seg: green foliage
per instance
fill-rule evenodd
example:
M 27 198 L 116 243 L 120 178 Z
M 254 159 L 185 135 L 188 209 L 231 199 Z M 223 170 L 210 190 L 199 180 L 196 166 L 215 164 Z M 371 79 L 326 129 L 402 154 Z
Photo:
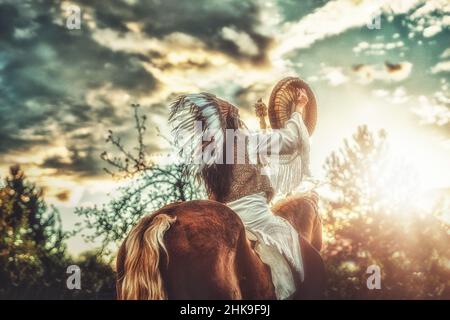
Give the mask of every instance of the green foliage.
M 64 294 L 66 298 L 73 299 L 115 299 L 115 288 L 116 276 L 111 264 L 105 261 L 100 252 L 94 250 L 83 253 L 76 259 L 72 263 L 80 267 L 81 271 L 81 290 L 65 290 Z
M 440 210 L 435 206 L 431 211 L 414 206 L 415 199 L 414 184 L 404 192 L 410 197 L 399 197 L 395 194 L 398 188 L 405 188 L 411 183 L 410 175 L 415 176 L 411 168 L 404 164 L 392 167 L 385 133 L 373 134 L 365 127 L 360 127 L 351 142 L 345 141 L 344 146 L 338 153 L 334 153 L 327 159 L 326 167 L 331 188 L 335 195 L 334 199 L 326 201 L 323 206 L 325 234 L 328 240 L 322 253 L 328 270 L 327 298 L 370 299 L 374 298 L 391 299 L 405 299 L 450 298 L 450 240 L 449 225 L 439 217 Z M 365 272 L 370 265 L 378 265 L 381 269 L 381 290 L 369 290 L 365 282 L 370 275 Z M 381 179 L 384 184 L 378 184 Z
M 110 253 L 111 250 L 116 250 L 118 244 L 128 233 L 131 228 L 140 218 L 146 214 L 152 213 L 167 204 L 179 201 L 187 201 L 202 198 L 203 192 L 199 185 L 194 181 L 192 177 L 186 175 L 184 166 L 179 165 L 163 166 L 153 165 L 144 170 L 139 177 L 133 179 L 127 186 L 120 188 L 120 195 L 111 199 L 110 202 L 101 206 L 85 207 L 76 208 L 75 213 L 83 218 L 84 221 L 83 226 L 93 233 L 84 237 L 89 241 L 97 241 L 101 240 L 104 253 Z
M 10 170 L 10 175 L 5 181 L 4 185 L 0 190 L 0 282 L 3 288 L 17 286 L 25 284 L 29 286 L 41 285 L 46 286 L 59 285 L 62 281 L 62 271 L 67 262 L 65 241 L 69 234 L 62 231 L 59 214 L 54 207 L 48 208 L 42 198 L 42 191 L 33 184 L 26 181 L 23 173 L 18 166 L 12 166 Z
M 134 116 L 137 145 L 129 149 L 124 146 L 120 138 L 116 136 L 111 129 L 106 142 L 110 144 L 118 155 L 112 156 L 106 151 L 102 153 L 101 157 L 109 167 L 104 170 L 113 177 L 127 179 L 128 183 L 123 187 L 119 188 L 119 195 L 115 197 L 108 203 L 101 206 L 85 207 L 76 208 L 75 213 L 83 219 L 83 226 L 93 232 L 89 235 L 84 235 L 88 241 L 102 241 L 102 253 L 108 254 L 117 249 L 118 244 L 128 233 L 131 228 L 143 215 L 151 213 L 170 203 L 205 198 L 205 192 L 203 188 L 190 174 L 188 166 L 181 164 L 171 164 L 167 165 L 157 164 L 148 160 L 149 156 L 144 139 L 146 128 L 146 117 L 140 115 L 140 105 L 132 105 Z
M 67 255 L 65 242 L 73 233 L 64 232 L 62 228 L 59 213 L 55 208 L 47 206 L 43 198 L 43 191 L 28 181 L 19 166 L 12 166 L 10 170 L 10 176 L 6 178 L 0 189 L 0 298 L 9 299 L 67 299 L 82 298 L 86 299 L 101 298 L 113 298 L 115 282 L 114 273 L 110 265 L 102 260 L 94 253 L 87 253 L 74 261 Z M 82 280 L 83 290 L 68 290 L 66 284 L 66 280 L 69 275 L 66 272 L 68 265 L 78 264 L 82 271 Z

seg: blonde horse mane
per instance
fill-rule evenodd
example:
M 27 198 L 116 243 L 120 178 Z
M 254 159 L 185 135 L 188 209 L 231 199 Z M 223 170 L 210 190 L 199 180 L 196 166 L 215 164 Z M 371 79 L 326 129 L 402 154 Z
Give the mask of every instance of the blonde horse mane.
M 159 214 L 142 218 L 139 222 L 131 231 L 125 242 L 124 274 L 122 278 L 118 280 L 118 288 L 119 286 L 118 298 L 122 300 L 141 300 L 145 299 L 152 300 L 166 300 L 167 296 L 162 277 L 159 269 L 161 248 L 165 253 L 168 261 L 168 255 L 166 247 L 164 243 L 164 234 L 176 220 L 176 217 L 172 217 L 166 214 Z

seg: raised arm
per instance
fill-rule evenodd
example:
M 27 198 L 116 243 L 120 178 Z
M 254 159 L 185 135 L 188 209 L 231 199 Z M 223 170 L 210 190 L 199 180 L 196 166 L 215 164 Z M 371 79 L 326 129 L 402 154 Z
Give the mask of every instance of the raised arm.
M 253 151 L 260 155 L 265 155 L 280 154 L 278 155 L 292 154 L 296 152 L 309 153 L 309 134 L 301 116 L 308 101 L 307 95 L 304 89 L 298 91 L 298 97 L 291 118 L 286 122 L 285 127 L 269 133 L 263 132 L 256 133 L 258 144 Z

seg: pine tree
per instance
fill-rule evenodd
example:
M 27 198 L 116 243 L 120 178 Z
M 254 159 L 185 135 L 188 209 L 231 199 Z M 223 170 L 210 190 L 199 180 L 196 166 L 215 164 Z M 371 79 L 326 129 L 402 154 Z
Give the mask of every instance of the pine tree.
M 10 173 L 0 190 L 0 280 L 3 288 L 25 287 L 30 288 L 35 286 L 48 287 L 61 284 L 64 273 L 64 269 L 67 265 L 65 240 L 69 234 L 62 231 L 59 213 L 54 207 L 48 207 L 43 199 L 43 193 L 42 189 L 37 188 L 35 184 L 28 182 L 22 170 L 17 165 L 10 168 Z

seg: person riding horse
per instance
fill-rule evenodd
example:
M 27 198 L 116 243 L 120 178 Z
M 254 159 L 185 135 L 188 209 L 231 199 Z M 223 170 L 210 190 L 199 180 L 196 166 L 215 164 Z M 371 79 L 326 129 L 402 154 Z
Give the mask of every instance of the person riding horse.
M 278 252 L 278 256 L 272 254 L 272 259 L 265 259 L 259 251 L 259 256 L 269 268 L 269 272 L 265 269 L 264 279 L 270 278 L 270 284 L 266 283 L 267 298 L 287 299 L 293 296 L 305 278 L 304 258 L 306 254 L 302 249 L 311 250 L 305 244 L 301 245 L 302 238 L 297 231 L 306 228 L 298 224 L 298 217 L 291 211 L 299 211 L 299 207 L 309 205 L 309 214 L 313 211 L 310 225 L 309 243 L 316 239 L 320 224 L 315 216 L 317 199 L 313 197 L 296 197 L 283 201 L 272 210 L 269 205 L 276 192 L 292 191 L 299 185 L 304 174 L 309 174 L 309 127 L 303 122 L 309 110 L 305 110 L 312 97 L 306 89 L 297 87 L 291 92 L 288 118 L 280 129 L 271 131 L 249 132 L 240 118 L 238 108 L 227 102 L 208 93 L 181 95 L 172 105 L 169 121 L 174 125 L 173 130 L 181 155 L 190 167 L 189 174 L 194 174 L 205 184 L 209 201 L 208 212 L 214 207 L 225 216 L 228 209 L 239 217 L 231 219 L 239 223 L 262 244 Z M 165 246 L 163 241 L 164 233 L 168 231 L 164 240 L 170 241 L 168 235 L 175 225 L 183 220 L 182 212 L 169 205 L 170 210 L 161 210 L 150 217 L 146 217 L 130 233 L 121 248 L 118 259 L 118 298 L 167 298 L 167 291 L 162 285 L 162 273 L 169 280 L 171 256 L 180 255 L 179 250 L 170 251 L 169 245 Z M 246 275 L 236 274 L 240 295 L 216 288 L 200 292 L 186 284 L 185 293 L 188 297 L 219 297 L 223 294 L 231 294 L 230 298 L 245 298 L 245 279 L 252 270 L 245 270 Z M 275 269 L 279 268 L 279 257 L 285 257 L 295 274 L 295 281 Z M 139 283 L 137 260 L 142 264 L 152 264 L 152 274 L 146 271 L 148 283 Z M 158 248 L 167 249 L 168 270 L 159 273 L 161 257 Z M 216 258 L 223 261 L 231 252 L 223 252 L 221 258 L 219 248 L 214 248 Z M 229 221 L 230 228 L 226 231 L 227 221 L 222 221 L 221 231 L 227 234 L 233 229 L 233 224 Z M 238 249 L 234 248 L 234 260 L 247 260 Z M 144 240 L 150 233 L 153 222 L 153 239 L 147 238 L 147 249 L 138 239 Z M 288 157 L 287 165 L 273 161 L 277 156 Z M 255 274 L 265 268 L 259 263 L 252 261 Z M 172 287 L 173 298 L 180 298 L 180 288 Z M 202 215 L 192 216 L 193 224 L 201 224 Z M 262 124 L 264 112 L 260 102 L 257 110 Z M 158 233 L 156 221 L 158 214 L 162 220 Z M 222 204 L 230 209 L 216 207 L 211 201 Z M 242 134 L 245 148 L 239 151 Z M 206 211 L 207 204 L 202 201 L 201 207 Z M 152 257 L 157 261 L 152 263 L 145 260 Z M 186 202 L 185 211 L 193 210 Z M 173 238 L 173 248 L 180 239 Z M 136 247 L 149 253 L 146 257 Z M 186 257 L 194 253 L 188 250 L 184 253 Z M 140 288 L 145 291 L 144 295 L 135 288 Z M 235 241 L 243 241 L 241 234 Z M 214 261 L 214 265 L 221 265 L 221 261 Z M 199 132 L 203 139 L 197 141 Z M 151 285 L 158 287 L 151 292 Z M 237 265 L 242 265 L 243 261 L 236 261 Z M 215 218 L 213 213 L 207 219 Z M 190 282 L 184 277 L 183 282 Z M 271 166 L 271 172 L 266 171 Z

